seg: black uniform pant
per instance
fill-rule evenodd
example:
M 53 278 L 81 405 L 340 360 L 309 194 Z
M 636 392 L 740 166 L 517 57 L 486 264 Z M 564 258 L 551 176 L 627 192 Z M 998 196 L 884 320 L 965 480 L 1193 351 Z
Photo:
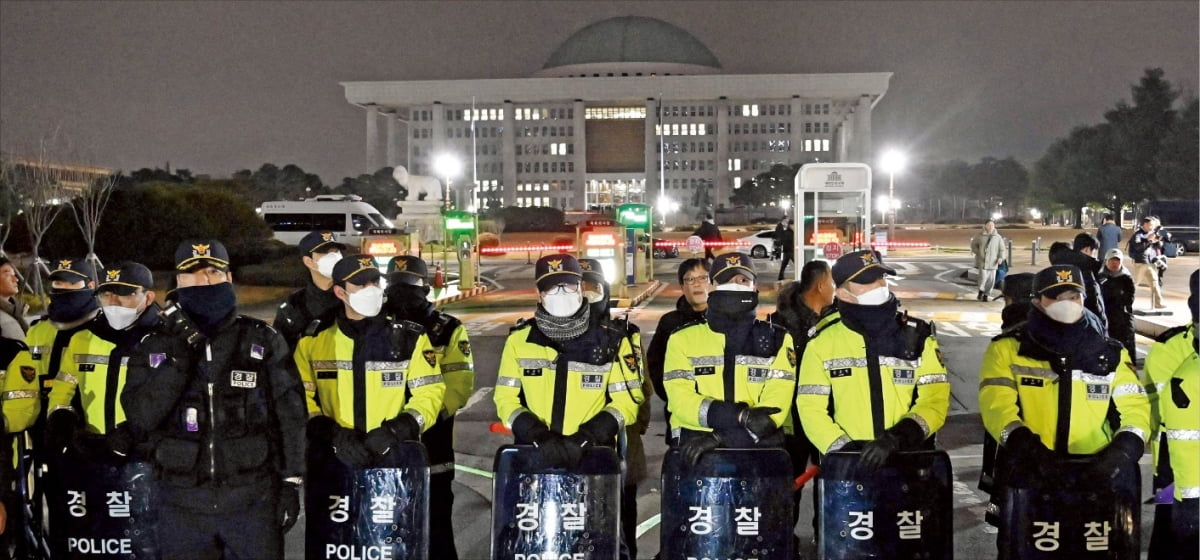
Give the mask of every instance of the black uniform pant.
M 430 478 L 429 529 L 429 559 L 458 560 L 453 527 L 453 506 L 454 498 L 452 487 L 454 476 L 454 455 L 453 448 L 454 416 L 442 417 L 420 437 L 430 457 L 431 469 L 441 472 L 431 472 Z
M 1149 560 L 1194 560 L 1200 557 L 1200 538 L 1198 538 L 1198 523 L 1200 523 L 1200 499 L 1188 499 L 1181 501 L 1176 500 L 1171 504 L 1156 504 L 1154 521 L 1148 556 Z
M 250 560 L 283 558 L 283 534 L 277 509 L 279 484 L 260 484 L 247 487 L 239 487 L 209 491 L 208 499 L 196 500 L 196 491 L 179 492 L 170 488 L 163 488 L 163 498 L 159 514 L 159 541 L 163 560 Z
M 785 272 L 789 264 L 792 262 L 794 253 L 790 252 L 785 252 L 782 254 L 782 258 L 778 280 L 782 281 L 785 277 Z

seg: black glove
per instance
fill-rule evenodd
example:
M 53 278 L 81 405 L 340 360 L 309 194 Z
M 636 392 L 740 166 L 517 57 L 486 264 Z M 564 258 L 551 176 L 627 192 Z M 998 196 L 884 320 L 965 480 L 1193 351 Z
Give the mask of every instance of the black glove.
M 306 426 L 306 437 L 311 444 L 331 445 L 333 432 L 337 427 L 336 423 L 331 417 L 325 416 L 314 416 L 307 421 Z
M 573 442 L 556 432 L 548 431 L 540 435 L 534 444 L 538 449 L 548 466 L 568 469 L 577 467 L 582 457 L 583 449 L 577 442 Z
M 366 467 L 371 459 L 370 451 L 364 446 L 362 434 L 355 430 L 336 426 L 332 432 L 332 444 L 335 456 L 346 465 L 354 469 L 360 469 Z
M 128 456 L 137 441 L 132 429 L 128 422 L 123 422 L 116 426 L 111 431 L 106 434 L 107 445 L 110 451 L 117 456 L 124 457 Z
M 282 531 L 286 534 L 297 522 L 300 511 L 300 485 L 289 482 L 284 482 L 279 498 L 278 507 L 278 512 L 282 527 Z
M 916 449 L 925 439 L 924 431 L 916 421 L 905 417 L 887 430 L 880 437 L 863 445 L 862 456 L 858 465 L 868 472 L 875 472 L 884 466 L 892 454 L 896 452 Z
M 188 346 L 197 346 L 207 339 L 181 309 L 177 302 L 160 312 L 162 332 L 183 340 Z
M 1145 444 L 1139 436 L 1129 432 L 1119 432 L 1108 446 L 1096 454 L 1096 460 L 1092 466 L 1093 473 L 1105 480 L 1115 479 L 1123 469 L 1138 469 L 1137 461 L 1145 451 Z
M 1045 485 L 1056 485 L 1061 478 L 1060 463 L 1060 458 L 1043 444 L 1040 438 L 1027 427 L 1021 427 L 1011 432 L 1003 446 L 1012 453 L 1014 464 L 1014 471 L 1023 473 L 1036 474 L 1040 482 Z
M 404 441 L 418 439 L 420 428 L 413 415 L 402 413 L 395 418 L 383 421 L 379 427 L 368 432 L 366 439 L 366 447 L 372 452 L 378 455 L 384 455 L 394 448 L 399 446 Z
M 781 409 L 774 407 L 757 407 L 753 408 L 746 408 L 739 415 L 739 424 L 749 430 L 756 438 L 761 439 L 768 437 L 776 432 L 779 428 L 770 416 L 779 413 Z
M 721 446 L 723 442 L 719 436 L 715 432 L 711 432 L 704 434 L 695 436 L 679 447 L 684 459 L 689 465 L 694 466 L 698 463 L 702 455 Z
M 45 443 L 48 449 L 52 452 L 60 453 L 73 444 L 79 425 L 78 418 L 73 411 L 66 409 L 61 409 L 53 412 L 48 418 L 45 425 Z

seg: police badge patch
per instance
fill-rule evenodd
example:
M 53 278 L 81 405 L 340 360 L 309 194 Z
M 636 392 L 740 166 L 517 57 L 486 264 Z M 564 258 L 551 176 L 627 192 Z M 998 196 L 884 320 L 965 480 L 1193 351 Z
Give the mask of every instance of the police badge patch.
M 635 373 L 639 373 L 639 363 L 636 355 L 631 353 L 623 356 L 623 360 L 626 366 L 631 372 Z
M 1110 396 L 1109 387 L 1107 384 L 1087 384 L 1086 388 L 1087 392 L 1087 400 L 1108 400 Z
M 395 371 L 386 371 L 381 373 L 382 387 L 387 388 L 395 388 L 404 386 L 403 372 Z
M 20 366 L 20 370 L 21 376 L 24 381 L 28 383 L 33 382 L 36 376 L 36 370 L 31 366 Z
M 424 351 L 423 351 L 422 355 L 427 363 L 431 366 L 436 366 L 436 351 L 429 349 Z
M 149 365 L 153 368 L 157 368 L 161 365 L 166 361 L 166 353 L 153 353 L 148 355 L 148 359 Z
M 912 385 L 915 381 L 915 372 L 911 369 L 895 369 L 893 372 L 893 383 L 897 385 Z
M 251 358 L 261 360 L 264 358 L 264 350 L 263 346 L 256 344 L 252 344 L 250 348 L 250 354 Z
M 604 376 L 600 374 L 585 374 L 581 376 L 581 389 L 602 389 L 603 387 Z
M 458 350 L 466 357 L 470 357 L 471 353 L 471 347 L 469 341 L 458 341 Z
M 231 370 L 230 385 L 233 387 L 249 389 L 256 388 L 256 384 L 257 372 L 242 370 Z
M 789 362 L 791 367 L 795 368 L 797 364 L 797 359 L 795 349 L 790 346 L 787 350 L 787 358 Z

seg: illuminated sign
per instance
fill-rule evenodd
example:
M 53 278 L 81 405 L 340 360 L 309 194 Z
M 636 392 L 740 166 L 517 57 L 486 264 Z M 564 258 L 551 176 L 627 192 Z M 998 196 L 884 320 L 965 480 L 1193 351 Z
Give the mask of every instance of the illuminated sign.
M 625 204 L 618 207 L 617 214 L 618 221 L 628 227 L 646 229 L 650 223 L 650 206 L 642 204 Z
M 617 240 L 614 234 L 608 233 L 586 233 L 584 236 L 584 245 L 588 247 L 613 247 L 617 245 Z
M 817 245 L 822 245 L 830 243 L 840 243 L 838 232 L 818 232 L 810 236 L 810 244 Z
M 445 223 L 445 229 L 448 231 L 468 231 L 473 232 L 475 229 L 475 215 L 465 212 L 448 212 L 444 215 Z
M 364 253 L 379 256 L 395 256 L 401 254 L 401 244 L 394 240 L 380 240 L 376 241 L 364 241 Z

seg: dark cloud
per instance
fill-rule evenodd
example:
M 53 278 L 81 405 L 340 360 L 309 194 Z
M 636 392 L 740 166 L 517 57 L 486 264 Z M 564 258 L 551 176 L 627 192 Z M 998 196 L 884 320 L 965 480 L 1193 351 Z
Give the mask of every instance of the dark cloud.
M 710 47 L 730 74 L 894 71 L 890 90 L 873 115 L 875 146 L 905 145 L 918 158 L 937 160 L 1012 155 L 1029 162 L 1074 126 L 1098 121 L 1106 108 L 1126 97 L 1145 67 L 1164 67 L 1169 81 L 1196 91 L 1199 7 L 1196 2 L 667 2 L 399 2 L 332 3 L 266 2 L 28 2 L 0 1 L 0 148 L 25 152 L 55 126 L 74 141 L 79 158 L 124 169 L 166 164 L 221 176 L 266 162 L 297 164 L 334 184 L 346 175 L 363 172 L 364 116 L 344 101 L 341 81 L 493 78 L 529 76 L 571 32 L 600 19 L 624 15 L 653 16 L 687 29 Z

